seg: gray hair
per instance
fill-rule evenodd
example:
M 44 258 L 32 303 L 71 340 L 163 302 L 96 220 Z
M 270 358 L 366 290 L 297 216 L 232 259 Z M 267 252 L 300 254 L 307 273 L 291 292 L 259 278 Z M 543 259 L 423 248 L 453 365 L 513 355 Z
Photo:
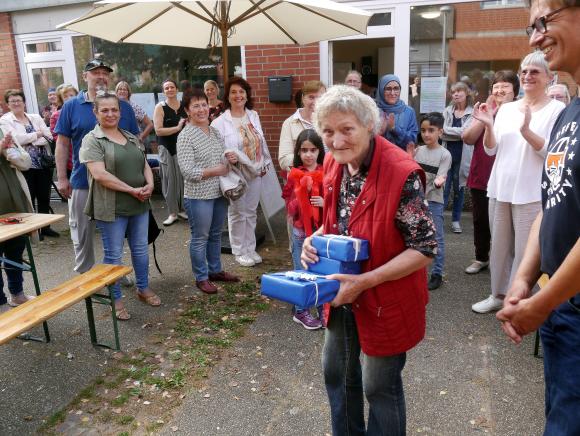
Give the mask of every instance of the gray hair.
M 571 97 L 568 86 L 564 83 L 557 83 L 559 84 L 554 84 L 548 87 L 548 88 L 546 92 L 548 95 L 552 89 L 556 89 L 560 88 L 564 94 L 566 99 L 566 104 L 569 104 L 571 100 Z
M 362 78 L 362 74 L 356 70 L 349 70 L 345 77 L 345 81 L 350 75 L 356 75 L 360 81 Z
M 335 85 L 328 89 L 326 93 L 321 96 L 317 102 L 314 117 L 314 125 L 318 133 L 322 136 L 322 123 L 332 112 L 337 112 L 354 115 L 360 123 L 365 126 L 371 125 L 372 133 L 377 135 L 381 126 L 380 115 L 379 110 L 374 100 L 355 88 L 345 85 Z
M 543 68 L 548 75 L 552 75 L 547 62 L 545 59 L 544 55 L 541 51 L 537 50 L 525 56 L 521 63 L 520 68 L 521 69 L 531 65 L 537 66 Z

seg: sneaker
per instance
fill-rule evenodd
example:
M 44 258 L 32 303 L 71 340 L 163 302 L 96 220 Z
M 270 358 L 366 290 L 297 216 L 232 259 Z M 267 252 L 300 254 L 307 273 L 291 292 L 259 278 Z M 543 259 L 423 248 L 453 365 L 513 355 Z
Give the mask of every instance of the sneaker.
M 250 257 L 255 263 L 256 264 L 262 263 L 263 259 L 262 258 L 258 253 L 254 251 L 255 252 L 248 253 L 246 256 Z
M 235 261 L 242 266 L 247 267 L 251 267 L 255 265 L 255 261 L 250 257 L 247 255 L 243 255 L 239 256 L 235 256 Z
M 488 268 L 489 264 L 489 262 L 484 262 L 476 260 L 464 270 L 468 274 L 476 274 L 480 272 L 482 270 Z
M 186 212 L 180 212 L 176 215 L 180 218 L 184 220 L 188 220 L 188 216 Z
M 34 296 L 30 296 L 26 295 L 23 293 L 16 295 L 12 295 L 9 301 L 8 300 L 8 305 L 12 307 L 17 307 L 26 302 L 35 298 Z
M 320 320 L 315 318 L 310 314 L 309 310 L 301 310 L 297 311 L 293 317 L 293 321 L 297 323 L 302 325 L 305 329 L 312 330 L 320 329 L 323 326 Z
M 428 290 L 433 290 L 437 289 L 441 286 L 442 282 L 442 276 L 438 274 L 432 274 L 428 282 Z
M 168 217 L 163 223 L 164 226 L 169 226 L 176 222 L 178 220 L 178 216 L 172 214 L 168 216 Z
M 473 305 L 472 306 L 472 311 L 479 313 L 487 313 L 496 311 L 500 310 L 503 306 L 503 299 L 497 298 L 491 295 L 489 297 Z
M 453 222 L 452 223 L 452 232 L 454 233 L 458 233 L 458 234 L 462 233 L 462 229 L 460 223 L 461 222 L 455 221 Z
M 122 286 L 126 287 L 130 287 L 134 286 L 135 282 L 133 280 L 131 276 L 127 275 L 128 276 L 123 276 L 119 281 L 121 285 Z

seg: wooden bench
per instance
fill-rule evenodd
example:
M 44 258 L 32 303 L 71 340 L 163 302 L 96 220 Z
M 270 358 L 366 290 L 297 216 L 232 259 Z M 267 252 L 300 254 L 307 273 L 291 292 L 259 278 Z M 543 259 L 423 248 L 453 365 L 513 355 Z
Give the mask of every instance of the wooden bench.
M 33 327 L 42 323 L 84 299 L 86 303 L 87 315 L 90 332 L 91 342 L 95 345 L 109 348 L 113 348 L 108 345 L 97 342 L 96 331 L 92 306 L 93 300 L 97 303 L 110 305 L 113 323 L 115 339 L 115 349 L 119 350 L 120 346 L 114 300 L 111 289 L 107 295 L 97 294 L 98 291 L 115 282 L 132 271 L 132 268 L 120 265 L 110 265 L 100 264 L 95 266 L 90 270 L 69 280 L 55 288 L 45 292 L 33 299 L 0 315 L 0 345 L 5 343 L 29 330 Z M 46 343 L 50 341 L 49 330 L 45 328 Z M 27 339 L 34 339 L 28 336 Z

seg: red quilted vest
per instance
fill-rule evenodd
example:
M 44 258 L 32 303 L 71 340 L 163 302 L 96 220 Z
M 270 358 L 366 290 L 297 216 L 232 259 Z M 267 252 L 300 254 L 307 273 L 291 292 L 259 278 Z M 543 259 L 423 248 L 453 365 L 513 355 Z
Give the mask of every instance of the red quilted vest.
M 376 136 L 374 155 L 364 187 L 354 206 L 349 224 L 349 232 L 352 236 L 368 240 L 370 244 L 370 258 L 363 263 L 363 272 L 374 270 L 398 255 L 406 249 L 401 235 L 395 224 L 395 217 L 404 183 L 411 171 L 419 171 L 424 182 L 424 173 L 417 163 L 399 148 L 380 136 Z M 398 354 L 409 350 L 422 340 L 425 334 L 426 316 L 426 306 L 428 299 L 426 268 L 422 268 L 399 280 L 385 282 L 378 286 L 362 292 L 352 305 L 362 350 L 365 354 L 373 356 L 386 356 Z M 323 218 L 325 234 L 337 233 L 337 205 L 343 169 L 329 154 L 324 162 L 324 203 Z

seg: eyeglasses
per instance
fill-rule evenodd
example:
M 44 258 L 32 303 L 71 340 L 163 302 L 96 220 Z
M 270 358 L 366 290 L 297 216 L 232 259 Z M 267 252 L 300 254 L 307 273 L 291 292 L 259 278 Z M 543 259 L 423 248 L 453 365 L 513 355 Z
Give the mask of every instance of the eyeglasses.
M 526 27 L 526 31 L 527 35 L 531 37 L 535 31 L 537 31 L 542 34 L 545 34 L 547 31 L 547 23 L 551 21 L 551 17 L 565 9 L 566 9 L 572 6 L 565 6 L 536 19 L 532 25 Z
M 399 87 L 385 87 L 384 90 L 384 92 L 391 93 L 396 93 L 400 92 L 401 88 Z
M 540 74 L 541 72 L 540 70 L 536 69 L 525 69 L 521 70 L 519 75 L 522 77 L 529 76 L 536 76 Z
M 505 83 L 503 84 L 494 84 L 492 87 L 492 92 L 498 92 L 509 93 L 513 92 L 513 85 L 511 84 Z
M 8 102 L 8 104 L 16 104 L 23 103 L 23 99 L 9 99 Z

